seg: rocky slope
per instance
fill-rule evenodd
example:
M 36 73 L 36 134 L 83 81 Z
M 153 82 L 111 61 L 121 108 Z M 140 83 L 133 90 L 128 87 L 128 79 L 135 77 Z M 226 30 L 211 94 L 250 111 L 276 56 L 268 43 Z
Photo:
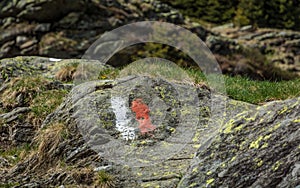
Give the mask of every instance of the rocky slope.
M 230 39 L 240 44 L 242 44 L 251 48 L 258 48 L 262 53 L 266 55 L 267 60 L 276 66 L 281 68 L 282 70 L 286 70 L 293 73 L 299 74 L 300 66 L 300 54 L 299 47 L 300 33 L 295 31 L 287 30 L 271 29 L 263 28 L 261 29 L 250 26 L 246 26 L 241 28 L 236 28 L 231 24 L 213 28 L 212 31 L 222 36 Z
M 85 60 L 63 60 L 35 57 L 18 58 L 1 60 L 2 79 L 1 100 L 1 155 L 0 162 L 1 168 L 0 185 L 5 187 L 55 187 L 59 186 L 70 187 L 231 187 L 296 187 L 300 185 L 299 164 L 300 160 L 299 119 L 299 98 L 276 102 L 271 102 L 261 106 L 257 106 L 229 99 L 224 96 L 217 95 L 206 89 L 164 79 L 141 76 L 122 77 L 115 80 L 107 79 L 87 82 L 74 86 L 70 83 L 70 79 L 80 76 L 82 72 L 69 68 Z M 144 134 L 141 128 L 144 121 L 138 117 L 138 113 L 133 107 L 134 102 L 138 99 L 151 110 L 146 112 L 150 117 L 149 121 L 156 128 Z M 45 98 L 38 99 L 50 93 L 45 100 L 58 104 L 49 109 L 44 109 Z M 26 84 L 27 75 L 35 79 L 31 80 L 30 85 Z M 103 70 L 112 69 L 107 65 L 101 65 Z M 15 94 L 10 96 L 13 100 L 4 97 L 10 92 Z M 57 96 L 60 91 L 64 99 Z
M 91 61 L 79 59 L 68 59 L 62 60 L 54 58 L 79 58 L 89 46 L 105 32 L 122 25 L 141 20 L 158 20 L 171 22 L 190 29 L 203 39 L 219 61 L 223 71 L 229 74 L 244 74 L 256 79 L 289 79 L 299 72 L 299 56 L 298 47 L 299 32 L 245 28 L 238 29 L 229 27 L 209 30 L 189 21 L 171 7 L 152 0 L 145 1 L 133 0 L 126 1 L 90 0 L 64 1 L 60 0 L 36 1 L 21 0 L 17 1 L 4 0 L 0 2 L 0 73 L 0 187 L 180 187 L 300 187 L 300 181 L 299 98 L 257 106 L 229 99 L 225 96 L 217 95 L 206 87 L 199 87 L 160 78 L 133 76 L 110 79 L 111 66 L 95 61 L 100 69 L 99 80 L 76 85 L 72 84 L 74 79 L 89 77 L 88 73 L 77 68 L 80 63 L 91 63 Z M 115 58 L 111 64 L 122 65 L 126 57 L 140 51 L 140 47 L 136 47 Z M 18 57 L 10 59 L 2 59 L 18 55 L 38 55 L 47 57 Z M 265 65 L 266 57 L 272 64 Z M 173 49 L 170 55 L 178 54 Z
M 237 33 L 238 38 L 234 37 L 236 29 L 232 32 L 227 29 L 206 29 L 182 16 L 178 11 L 167 5 L 154 0 L 130 0 L 126 1 L 122 0 L 115 1 L 101 0 L 85 0 L 67 1 L 55 0 L 38 2 L 23 0 L 17 2 L 7 0 L 0 2 L 0 34 L 0 58 L 11 57 L 19 55 L 35 55 L 62 58 L 80 58 L 91 44 L 96 40 L 105 32 L 126 24 L 138 21 L 151 20 L 170 22 L 185 27 L 197 34 L 208 46 L 216 56 L 224 73 L 235 75 L 239 74 L 248 76 L 255 79 L 266 79 L 270 80 L 283 79 L 290 79 L 299 75 L 299 61 L 298 44 L 299 32 L 268 30 L 256 30 L 258 31 L 243 29 Z M 119 66 L 131 62 L 133 57 L 140 53 L 141 47 L 140 46 L 129 49 L 124 52 L 118 54 L 111 60 L 111 64 Z M 181 59 L 178 55 L 178 51 L 171 50 L 155 49 L 163 52 L 164 58 L 168 57 L 176 57 L 175 60 Z M 265 56 L 271 62 L 266 64 Z M 117 60 L 123 59 L 122 63 Z

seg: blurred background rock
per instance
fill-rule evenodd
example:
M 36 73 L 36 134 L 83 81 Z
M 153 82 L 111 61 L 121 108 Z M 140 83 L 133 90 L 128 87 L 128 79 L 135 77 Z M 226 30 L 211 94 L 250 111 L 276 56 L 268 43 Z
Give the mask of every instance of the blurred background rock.
M 300 73 L 300 48 L 299 1 L 287 0 L 277 0 L 270 2 L 264 2 L 256 0 L 236 0 L 228 2 L 223 0 L 211 0 L 207 1 L 201 0 L 194 1 L 188 0 L 163 1 L 149 0 L 41 0 L 37 1 L 31 0 L 2 0 L 0 4 L 0 59 L 22 55 L 34 55 L 61 58 L 80 58 L 88 47 L 105 32 L 126 24 L 138 21 L 151 20 L 170 22 L 185 27 L 198 35 L 208 46 L 215 55 L 224 73 L 231 75 L 241 75 L 260 80 L 287 80 L 299 77 Z M 108 63 L 114 66 L 121 66 L 141 58 L 152 56 L 162 57 L 173 61 L 182 66 L 188 67 L 196 65 L 184 54 L 169 46 L 150 43 L 150 44 L 133 46 L 119 52 Z

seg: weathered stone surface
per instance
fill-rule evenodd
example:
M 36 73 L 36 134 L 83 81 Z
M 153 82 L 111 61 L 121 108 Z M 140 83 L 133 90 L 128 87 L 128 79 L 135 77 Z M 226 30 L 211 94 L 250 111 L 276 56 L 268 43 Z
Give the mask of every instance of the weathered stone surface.
M 271 102 L 263 106 L 257 107 L 256 109 L 241 113 L 236 116 L 225 124 L 225 128 L 218 135 L 207 149 L 198 151 L 188 172 L 181 181 L 178 187 L 296 187 L 300 185 L 299 167 L 300 155 L 300 140 L 299 138 L 300 132 L 299 116 L 300 98 L 278 102 Z
M 8 58 L 0 60 L 0 69 L 1 75 L 0 80 L 1 85 L 5 81 L 21 76 L 27 76 L 31 75 L 34 76 L 39 75 L 43 76 L 47 78 L 54 78 L 58 71 L 65 66 L 72 65 L 77 65 L 80 63 L 88 62 L 91 60 L 77 59 L 68 59 L 62 60 L 64 59 L 49 58 L 33 56 L 20 56 L 13 58 Z M 106 64 L 106 65 L 102 63 L 98 63 L 99 68 L 104 70 L 113 68 Z M 1 92 L 6 87 L 4 83 L 0 88 Z

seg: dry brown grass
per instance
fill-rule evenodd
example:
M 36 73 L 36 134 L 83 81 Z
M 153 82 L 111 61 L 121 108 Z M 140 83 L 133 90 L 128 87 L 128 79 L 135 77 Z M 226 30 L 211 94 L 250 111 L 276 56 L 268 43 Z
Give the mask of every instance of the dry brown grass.
M 72 174 L 72 176 L 76 182 L 78 184 L 82 184 L 91 185 L 93 183 L 94 179 L 94 173 L 92 169 L 87 167 L 87 168 L 76 169 Z
M 41 131 L 36 139 L 36 140 L 39 144 L 37 151 L 38 158 L 38 162 L 37 166 L 46 168 L 52 166 L 50 165 L 55 165 L 55 164 L 59 159 L 61 157 L 61 153 L 57 153 L 57 149 L 59 144 L 64 141 L 64 140 L 68 135 L 69 134 L 64 124 L 60 123 L 56 123 L 51 125 L 46 129 Z
M 74 65 L 68 65 L 63 67 L 56 73 L 55 77 L 56 79 L 64 82 L 68 82 L 73 80 L 73 75 L 76 71 L 76 66 Z

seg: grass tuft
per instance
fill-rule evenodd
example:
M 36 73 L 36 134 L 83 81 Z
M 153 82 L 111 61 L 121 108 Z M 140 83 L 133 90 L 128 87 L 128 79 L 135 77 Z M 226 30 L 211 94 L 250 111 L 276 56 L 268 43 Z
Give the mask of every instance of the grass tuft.
M 73 80 L 73 75 L 76 71 L 77 66 L 79 65 L 75 64 L 72 64 L 74 65 L 68 65 L 63 67 L 55 74 L 55 78 L 58 80 L 62 81 L 63 82 L 69 82 Z
M 100 188 L 114 188 L 115 186 L 115 177 L 108 173 L 102 170 L 103 171 L 99 171 L 97 175 L 97 184 L 98 184 Z
M 68 137 L 69 133 L 64 124 L 60 123 L 55 123 L 50 125 L 46 128 L 47 129 L 42 130 L 35 139 L 39 145 L 37 150 L 38 156 L 38 162 L 37 166 L 42 166 L 47 167 L 52 164 L 53 164 L 53 162 L 57 161 L 60 155 L 60 154 L 56 153 L 56 149 L 57 149 L 59 144 L 61 143 Z

